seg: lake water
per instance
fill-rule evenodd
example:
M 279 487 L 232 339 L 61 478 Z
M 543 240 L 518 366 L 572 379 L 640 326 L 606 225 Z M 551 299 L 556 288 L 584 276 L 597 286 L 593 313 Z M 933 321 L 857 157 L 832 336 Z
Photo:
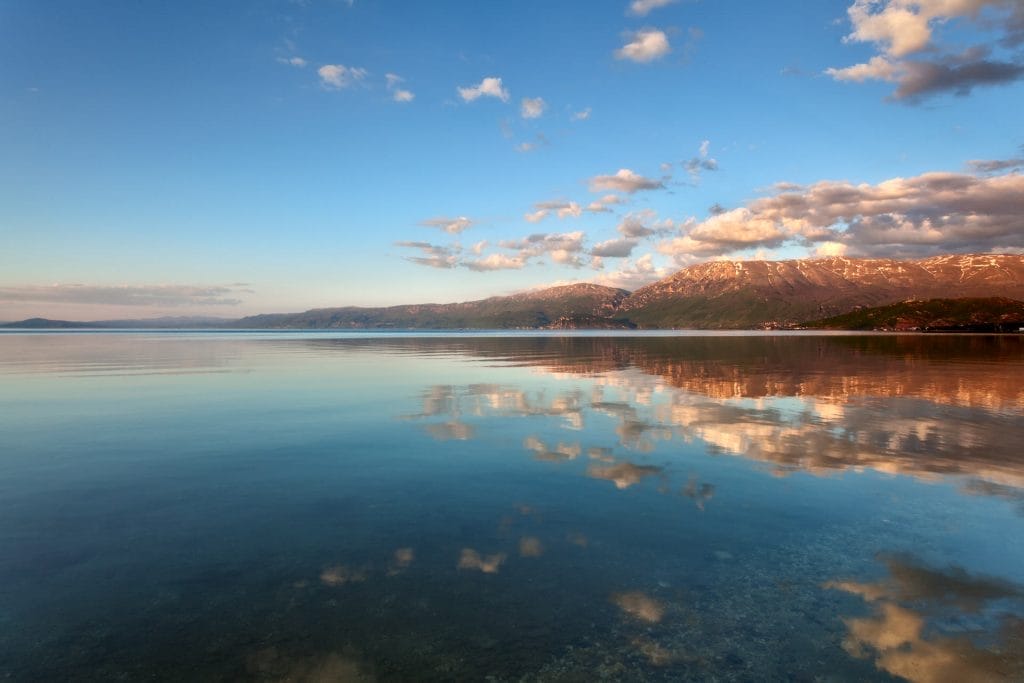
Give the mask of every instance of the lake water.
M 867 680 L 959 681 L 1024 680 L 1024 340 L 1019 336 L 688 335 L 651 337 L 162 333 L 0 334 L 0 680 L 322 681 Z

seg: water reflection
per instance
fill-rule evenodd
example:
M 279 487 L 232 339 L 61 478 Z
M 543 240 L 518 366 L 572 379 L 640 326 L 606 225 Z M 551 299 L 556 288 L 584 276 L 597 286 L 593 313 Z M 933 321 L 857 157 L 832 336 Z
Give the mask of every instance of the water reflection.
M 252 654 L 247 659 L 247 678 L 259 681 L 267 681 L 303 683 L 372 683 L 377 679 L 370 673 L 355 659 L 346 654 L 336 653 L 303 657 L 287 655 L 275 647 L 269 647 Z
M 557 381 L 587 377 L 590 389 L 534 390 L 498 385 L 436 386 L 425 392 L 423 413 L 412 418 L 441 417 L 448 420 L 425 426 L 434 437 L 470 439 L 483 420 L 504 417 L 563 417 L 562 429 L 589 430 L 603 418 L 614 420 L 615 444 L 587 445 L 587 454 L 597 461 L 586 473 L 625 488 L 659 472 L 657 466 L 617 461 L 614 446 L 646 455 L 672 443 L 702 443 L 710 453 L 738 456 L 767 464 L 778 475 L 802 471 L 825 477 L 833 472 L 871 470 L 929 481 L 953 476 L 964 493 L 1009 499 L 1024 505 L 1024 453 L 1018 445 L 1024 430 L 1024 343 L 1016 337 L 865 337 L 696 338 L 698 339 L 411 339 L 390 341 L 404 351 L 439 346 L 472 357 L 536 368 Z M 552 447 L 538 434 L 530 434 L 525 445 L 541 461 L 575 460 L 579 442 L 559 441 Z M 700 508 L 713 494 L 713 487 L 686 493 Z M 474 415 L 474 426 L 459 422 L 462 415 Z
M 587 469 L 587 476 L 592 478 L 610 481 L 619 489 L 626 489 L 641 482 L 644 478 L 658 475 L 663 472 L 663 468 L 649 465 L 639 465 L 629 462 L 622 462 L 614 465 L 606 466 L 590 465 Z
M 825 587 L 859 596 L 872 607 L 871 616 L 844 619 L 848 632 L 842 646 L 854 657 L 873 660 L 879 669 L 917 683 L 944 681 L 1008 681 L 1024 679 L 1024 620 L 1009 613 L 1014 606 L 1019 610 L 1024 596 L 1020 588 L 1000 579 L 974 575 L 958 567 L 941 570 L 931 568 L 910 557 L 892 556 L 883 559 L 888 575 L 872 583 L 844 580 L 828 582 Z
M 1024 498 L 1021 339 L 979 337 L 771 337 L 703 339 L 261 339 L 201 349 L 164 345 L 145 363 L 118 345 L 112 359 L 91 351 L 63 361 L 40 354 L 34 367 L 47 381 L 14 377 L 32 396 L 13 391 L 0 410 L 0 432 L 20 457 L 0 461 L 0 680 L 210 679 L 585 680 L 1020 680 L 1024 568 L 1019 509 Z M 215 376 L 95 378 L 87 367 L 91 356 L 109 367 L 225 368 Z M 83 415 L 68 409 L 67 392 L 89 397 Z M 886 547 L 903 552 L 875 558 Z M 35 422 L 22 419 L 36 405 Z
M 341 586 L 350 583 L 360 583 L 366 580 L 368 572 L 368 568 L 353 568 L 343 565 L 336 565 L 326 569 L 320 574 L 320 579 L 323 584 L 329 586 Z
M 665 613 L 665 608 L 660 602 L 640 591 L 631 591 L 623 593 L 613 594 L 611 598 L 612 602 L 626 614 L 636 619 L 650 623 L 657 623 L 662 621 Z
M 477 570 L 486 574 L 496 574 L 507 558 L 506 553 L 497 553 L 485 556 L 475 549 L 469 548 L 464 548 L 461 553 L 457 566 L 460 569 Z

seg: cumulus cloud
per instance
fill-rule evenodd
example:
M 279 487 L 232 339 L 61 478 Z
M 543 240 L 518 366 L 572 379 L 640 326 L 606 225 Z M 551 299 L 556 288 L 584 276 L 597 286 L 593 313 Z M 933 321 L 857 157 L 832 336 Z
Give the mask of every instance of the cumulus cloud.
M 629 6 L 629 13 L 636 16 L 645 16 L 653 10 L 673 4 L 679 0 L 633 0 Z
M 228 285 L 127 285 L 111 286 L 80 284 L 57 284 L 42 286 L 14 286 L 0 287 L 0 303 L 46 303 L 135 306 L 152 307 L 207 306 L 235 306 L 243 303 L 238 294 L 251 292 L 244 283 Z
M 624 238 L 622 239 L 613 239 L 598 243 L 591 250 L 591 255 L 601 257 L 626 257 L 630 256 L 633 250 L 638 244 L 637 240 Z
M 639 211 L 627 214 L 622 220 L 616 229 L 624 237 L 632 239 L 640 239 L 657 235 L 665 235 L 673 231 L 675 226 L 671 219 L 658 220 L 655 212 L 649 209 Z
M 387 89 L 392 93 L 392 98 L 395 102 L 402 103 L 406 103 L 410 102 L 415 98 L 415 94 L 409 90 L 399 87 L 405 80 L 396 74 L 388 72 L 385 76 Z
M 819 257 L 825 257 L 844 256 L 848 248 L 845 244 L 838 242 L 827 241 L 818 244 L 814 252 L 814 256 Z
M 368 73 L 365 69 L 357 67 L 349 67 L 339 64 L 327 64 L 319 68 L 317 72 L 319 76 L 322 86 L 329 89 L 343 89 L 364 79 Z
M 535 98 L 522 98 L 520 112 L 523 119 L 535 119 L 542 116 L 546 108 L 546 103 L 541 97 Z
M 474 86 L 458 87 L 457 90 L 463 101 L 470 102 L 482 97 L 491 97 L 499 99 L 503 102 L 507 102 L 510 97 L 509 91 L 503 86 L 501 77 L 486 77 L 478 84 Z
M 742 249 L 773 248 L 787 244 L 820 245 L 824 253 L 845 253 L 857 256 L 924 256 L 948 252 L 985 252 L 1024 248 L 1024 234 L 1020 218 L 1024 213 L 1024 176 L 1014 173 L 995 176 L 983 176 L 946 172 L 932 172 L 909 178 L 894 178 L 875 185 L 826 180 L 805 187 L 786 186 L 770 196 L 756 199 L 744 206 L 689 223 L 679 236 L 661 243 L 658 250 L 683 262 L 693 258 L 719 255 Z
M 669 273 L 669 268 L 654 265 L 653 254 L 646 254 L 634 260 L 623 262 L 621 267 L 617 270 L 599 274 L 594 280 L 598 284 L 630 290 L 634 290 L 666 277 Z
M 655 29 L 642 29 L 627 34 L 628 43 L 614 52 L 615 57 L 620 60 L 627 60 L 639 63 L 647 63 L 665 56 L 672 50 L 667 36 L 663 31 Z
M 664 189 L 663 182 L 642 176 L 629 169 L 621 169 L 612 175 L 599 175 L 590 179 L 589 186 L 591 192 L 602 192 L 606 191 L 632 193 L 643 190 Z
M 569 117 L 573 121 L 577 121 L 588 120 L 591 115 L 592 109 L 588 107 L 580 111 L 574 113 Z
M 613 194 L 608 194 L 588 204 L 585 210 L 591 213 L 607 213 L 612 211 L 611 206 L 622 204 L 623 200 L 620 196 Z
M 467 217 L 462 216 L 452 218 L 448 217 L 436 217 L 419 222 L 421 226 L 435 228 L 450 234 L 458 234 L 468 229 L 474 225 L 474 221 Z
M 1008 49 L 1024 41 L 1024 4 L 1016 0 L 856 0 L 847 10 L 852 29 L 844 41 L 872 43 L 879 52 L 866 62 L 842 68 L 828 68 L 825 73 L 836 80 L 858 82 L 873 80 L 895 83 L 892 99 L 912 103 L 942 92 L 967 95 L 977 86 L 1004 84 L 1024 78 L 1024 63 L 1020 54 L 1008 54 L 1004 57 L 992 57 L 992 46 L 982 44 L 956 52 L 936 38 L 936 30 L 947 23 L 969 24 L 974 30 L 994 35 L 997 43 Z
M 514 269 L 517 270 L 523 268 L 526 262 L 522 256 L 510 256 L 498 253 L 495 253 L 483 258 L 466 261 L 462 264 L 471 270 L 479 272 Z

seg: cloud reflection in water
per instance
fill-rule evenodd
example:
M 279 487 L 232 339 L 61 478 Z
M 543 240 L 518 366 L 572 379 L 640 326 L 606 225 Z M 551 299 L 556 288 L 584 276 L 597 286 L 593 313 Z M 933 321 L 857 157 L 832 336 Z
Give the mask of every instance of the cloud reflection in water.
M 884 559 L 889 576 L 875 582 L 833 581 L 824 587 L 860 596 L 873 607 L 871 616 L 844 619 L 848 633 L 843 645 L 849 654 L 858 658 L 872 658 L 879 669 L 916 683 L 935 683 L 945 681 L 1004 681 L 1024 679 L 1024 621 L 1005 612 L 1014 602 L 1020 610 L 1023 594 L 1020 588 L 999 579 L 973 575 L 958 567 L 941 570 L 929 568 L 908 557 L 893 556 Z

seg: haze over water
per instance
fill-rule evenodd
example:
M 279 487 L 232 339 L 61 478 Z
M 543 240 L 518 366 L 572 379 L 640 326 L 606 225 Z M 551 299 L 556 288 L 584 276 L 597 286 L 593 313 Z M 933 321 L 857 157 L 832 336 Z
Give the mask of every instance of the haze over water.
M 52 334 L 0 334 L 0 677 L 15 680 L 711 680 L 1020 680 L 1024 675 L 1024 341 L 1020 336 L 716 335 L 675 337 L 260 334 Z

